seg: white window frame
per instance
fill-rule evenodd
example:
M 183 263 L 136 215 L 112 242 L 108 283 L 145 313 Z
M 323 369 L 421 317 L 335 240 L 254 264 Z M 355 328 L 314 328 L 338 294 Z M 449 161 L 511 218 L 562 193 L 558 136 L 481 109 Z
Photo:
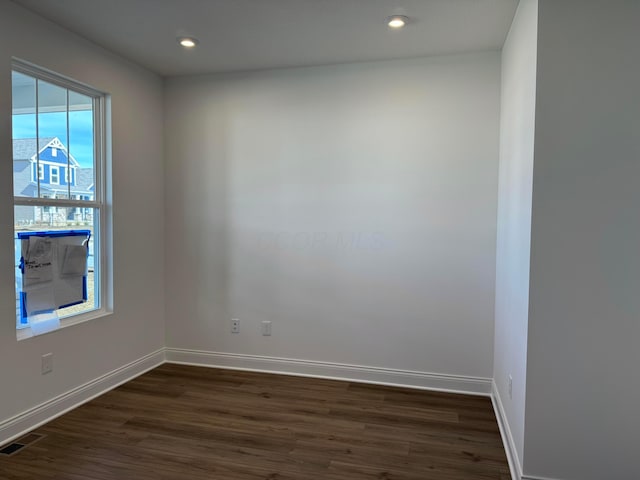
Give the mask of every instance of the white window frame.
M 45 179 L 44 170 L 44 165 L 39 163 L 36 165 L 37 169 L 37 176 L 36 181 L 42 181 Z
M 59 185 L 60 183 L 60 168 L 57 166 L 50 165 L 49 170 L 49 178 L 50 182 L 49 183 L 53 185 Z M 55 172 L 55 182 L 54 179 L 54 170 Z
M 107 202 L 107 186 L 106 181 L 110 164 L 107 160 L 108 122 L 109 95 L 79 82 L 15 58 L 12 58 L 12 70 L 84 95 L 93 98 L 94 158 L 94 177 L 95 181 L 92 200 L 81 200 L 66 198 L 40 198 L 40 182 L 43 178 L 38 180 L 38 197 L 26 197 L 14 196 L 14 206 L 50 207 L 54 210 L 58 207 L 92 208 L 94 225 L 94 294 L 98 301 L 98 308 L 82 313 L 60 318 L 60 329 L 111 314 L 113 310 L 113 304 L 111 264 L 107 257 L 107 251 L 111 252 L 110 215 L 111 210 Z M 17 340 L 28 338 L 32 335 L 29 327 L 17 328 Z M 44 166 L 40 163 L 38 151 L 37 164 L 37 172 Z

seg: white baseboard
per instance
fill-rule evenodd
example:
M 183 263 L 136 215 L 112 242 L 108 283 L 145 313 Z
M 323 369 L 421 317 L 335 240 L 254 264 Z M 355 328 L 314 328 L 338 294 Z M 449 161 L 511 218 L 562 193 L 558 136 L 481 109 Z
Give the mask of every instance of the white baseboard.
M 522 474 L 524 475 L 521 476 L 521 480 L 562 480 L 560 479 L 550 477 L 534 476 Z
M 544 477 L 534 476 L 522 475 L 521 480 L 561 480 L 556 478 Z
M 10 442 L 63 414 L 144 373 L 164 363 L 165 359 L 164 348 L 156 351 L 69 391 L 0 423 L 0 445 Z
M 166 362 L 181 364 L 261 372 L 339 380 L 449 392 L 488 396 L 491 392 L 491 378 L 469 377 L 371 367 L 305 360 L 250 355 L 166 348 Z
M 492 389 L 491 398 L 506 453 L 512 479 L 515 480 L 534 480 L 533 478 L 527 477 L 523 477 L 521 466 L 512 434 L 509 426 L 504 408 L 495 381 L 492 381 Z
M 492 388 L 491 397 L 494 410 L 497 420 L 507 457 L 511 475 L 513 480 L 561 480 L 553 478 L 527 475 L 523 474 L 514 440 L 509 426 L 504 408 L 495 381 L 492 381 Z

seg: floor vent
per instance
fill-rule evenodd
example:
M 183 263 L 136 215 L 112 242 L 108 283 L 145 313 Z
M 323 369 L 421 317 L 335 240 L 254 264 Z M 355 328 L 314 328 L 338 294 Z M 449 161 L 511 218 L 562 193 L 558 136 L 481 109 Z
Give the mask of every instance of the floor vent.
M 13 455 L 17 453 L 27 446 L 32 444 L 45 437 L 43 435 L 34 433 L 30 433 L 25 436 L 12 443 L 5 446 L 0 450 L 0 455 L 9 456 Z
M 8 456 L 12 455 L 16 453 L 20 450 L 25 447 L 25 445 L 17 443 L 13 443 L 6 446 L 0 450 L 0 454 L 3 455 Z

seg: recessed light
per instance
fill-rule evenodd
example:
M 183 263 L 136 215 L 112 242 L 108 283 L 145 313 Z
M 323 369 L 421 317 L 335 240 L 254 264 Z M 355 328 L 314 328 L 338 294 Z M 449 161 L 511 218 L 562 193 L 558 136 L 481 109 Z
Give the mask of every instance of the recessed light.
M 198 41 L 195 37 L 178 37 L 178 43 L 182 46 L 186 48 L 192 48 L 196 46 L 199 42 Z
M 394 15 L 387 18 L 387 23 L 389 27 L 396 29 L 404 27 L 408 22 L 409 18 L 405 16 L 401 15 Z

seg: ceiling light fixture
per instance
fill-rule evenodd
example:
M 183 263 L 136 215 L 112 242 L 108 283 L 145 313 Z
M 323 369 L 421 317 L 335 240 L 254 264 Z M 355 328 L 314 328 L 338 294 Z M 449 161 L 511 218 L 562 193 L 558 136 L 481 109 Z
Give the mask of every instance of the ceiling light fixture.
M 396 29 L 402 28 L 403 27 L 408 23 L 409 19 L 407 16 L 399 15 L 394 15 L 387 18 L 387 23 L 389 27 Z
M 196 46 L 199 42 L 198 41 L 195 37 L 178 37 L 178 43 L 182 46 L 186 48 L 192 48 Z

